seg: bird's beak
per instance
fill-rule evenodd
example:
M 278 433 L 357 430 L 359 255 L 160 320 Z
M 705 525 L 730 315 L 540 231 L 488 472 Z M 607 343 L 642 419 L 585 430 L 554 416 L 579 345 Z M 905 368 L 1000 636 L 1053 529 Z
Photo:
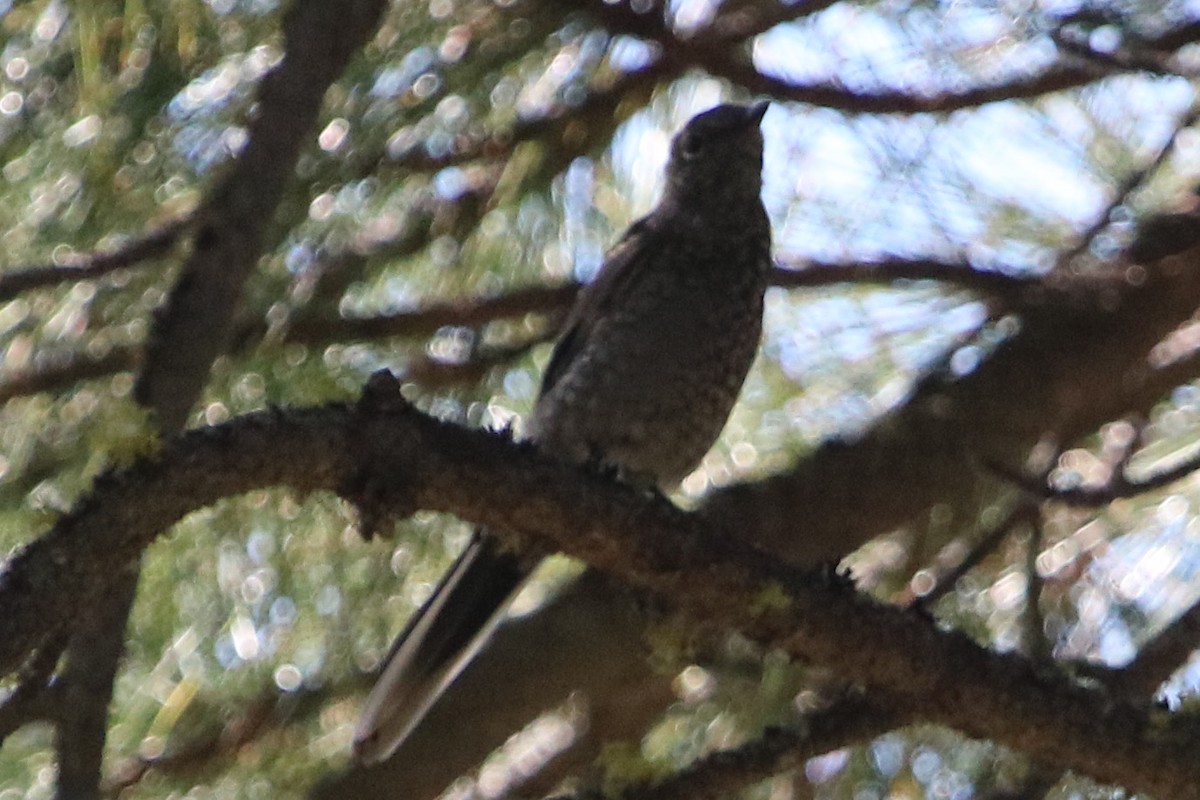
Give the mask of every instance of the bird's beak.
M 769 101 L 762 101 L 749 107 L 746 112 L 747 118 L 747 122 L 757 127 L 760 123 L 769 107 Z

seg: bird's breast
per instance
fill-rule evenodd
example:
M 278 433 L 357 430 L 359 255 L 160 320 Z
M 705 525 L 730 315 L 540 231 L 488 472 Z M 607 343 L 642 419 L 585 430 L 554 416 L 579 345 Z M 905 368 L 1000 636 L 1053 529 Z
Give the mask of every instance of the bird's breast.
M 695 468 L 721 431 L 756 352 L 761 330 L 763 282 L 749 270 L 742 270 L 738 280 L 715 280 L 703 275 L 631 282 L 628 297 L 608 305 L 607 313 L 590 326 L 585 344 L 555 386 L 541 400 L 533 416 L 537 439 L 545 451 L 580 462 L 598 459 L 618 465 L 628 472 L 652 476 L 663 486 L 673 485 Z

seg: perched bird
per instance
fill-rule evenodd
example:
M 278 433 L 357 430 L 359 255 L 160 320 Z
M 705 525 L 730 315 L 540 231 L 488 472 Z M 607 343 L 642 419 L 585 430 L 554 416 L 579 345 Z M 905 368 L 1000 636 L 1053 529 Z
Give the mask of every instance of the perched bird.
M 760 198 L 763 145 L 760 125 L 767 103 L 750 106 L 722 105 L 695 116 L 673 140 L 666 172 L 666 188 L 658 207 L 633 225 L 608 254 L 596 279 L 582 291 L 548 364 L 528 429 L 531 439 L 547 454 L 566 461 L 607 465 L 634 484 L 669 490 L 698 465 L 723 427 L 757 351 L 771 250 L 770 226 Z M 356 756 L 369 764 L 389 757 L 483 644 L 537 561 L 506 551 L 485 531 L 480 529 L 430 598 L 400 635 L 367 702 L 355 739 Z

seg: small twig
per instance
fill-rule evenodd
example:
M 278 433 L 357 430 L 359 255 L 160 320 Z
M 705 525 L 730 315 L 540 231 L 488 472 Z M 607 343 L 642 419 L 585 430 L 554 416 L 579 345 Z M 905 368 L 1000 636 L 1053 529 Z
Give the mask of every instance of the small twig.
M 1139 188 L 1151 174 L 1159 169 L 1173 149 L 1175 143 L 1182 132 L 1196 124 L 1200 111 L 1200 104 L 1195 104 L 1180 118 L 1171 134 L 1150 162 L 1126 176 L 1116 187 L 1112 200 L 1088 227 L 1081 233 L 1077 243 L 1059 256 L 1056 263 L 1056 270 L 1060 270 L 1089 248 L 1098 234 L 1110 224 L 1113 212 L 1127 201 L 1132 192 Z
M 77 352 L 65 354 L 60 358 L 48 359 L 34 368 L 13 372 L 0 381 L 0 403 L 4 403 L 16 397 L 46 392 L 60 391 L 80 381 L 104 377 L 135 368 L 140 360 L 140 347 L 113 347 L 106 355 L 95 357 Z
M 500 319 L 524 316 L 528 314 L 550 314 L 564 311 L 569 308 L 580 288 L 579 283 L 568 283 L 555 286 L 540 286 L 518 289 L 496 296 L 431 303 L 419 309 L 370 317 L 331 319 L 298 319 L 285 334 L 285 341 L 306 344 L 325 344 L 338 341 L 356 341 L 431 335 L 446 326 L 475 327 Z
M 806 760 L 840 748 L 865 741 L 911 722 L 912 714 L 899 708 L 899 704 L 882 703 L 878 697 L 845 695 L 828 708 L 811 714 L 794 727 L 768 729 L 761 736 L 742 746 L 705 756 L 678 773 L 660 781 L 629 787 L 620 794 L 621 800 L 716 800 L 753 784 L 802 765 Z M 582 800 L 593 796 L 585 793 L 580 795 L 560 796 L 555 800 Z
M 1040 510 L 1035 508 L 1028 521 L 1030 529 L 1025 554 L 1026 589 L 1025 594 L 1025 606 L 1022 616 L 1023 640 L 1023 650 L 1034 663 L 1050 663 L 1052 659 L 1052 650 L 1045 634 L 1044 618 L 1041 611 L 1040 602 L 1044 582 L 1037 568 L 1037 561 L 1044 539 L 1044 520 Z
M 444 155 L 431 156 L 423 148 L 415 146 L 393 157 L 383 156 L 375 160 L 379 163 L 411 171 L 432 172 L 448 167 L 485 159 L 497 159 L 510 154 L 518 144 L 536 141 L 560 146 L 569 128 L 588 127 L 588 120 L 607 120 L 609 125 L 617 110 L 630 94 L 642 91 L 668 77 L 664 64 L 657 63 L 620 76 L 609 85 L 595 88 L 581 103 L 570 107 L 569 114 L 558 109 L 539 117 L 519 121 L 506 131 L 487 131 L 456 142 L 454 148 Z
M 702 42 L 727 43 L 743 42 L 769 30 L 777 25 L 817 15 L 834 4 L 839 0 L 809 0 L 805 2 L 788 4 L 784 3 L 763 4 L 756 2 L 738 2 L 733 1 L 722 4 L 718 16 L 699 34 Z
M 961 578 L 973 569 L 998 548 L 1007 536 L 1020 524 L 1031 522 L 1039 513 L 1035 505 L 1027 501 L 1018 501 L 1002 519 L 985 532 L 962 561 L 938 577 L 932 589 L 910 601 L 908 607 L 920 610 L 926 610 L 948 593 Z
M 151 772 L 169 775 L 178 775 L 201 769 L 220 759 L 232 757 L 245 746 L 266 736 L 272 732 L 296 723 L 319 712 L 333 696 L 340 694 L 326 686 L 287 693 L 272 689 L 265 690 L 258 698 L 243 705 L 243 712 L 214 729 L 187 742 L 171 747 L 167 753 L 159 756 L 137 756 L 121 760 L 105 780 L 101 790 L 104 796 L 115 799 L 140 782 Z
M 1195 76 L 1169 63 L 1170 56 L 1160 51 L 1121 47 L 1109 52 L 1100 52 L 1091 47 L 1087 41 L 1068 34 L 1066 30 L 1060 27 L 1050 33 L 1050 37 L 1060 50 L 1076 57 L 1083 59 L 1101 69 L 1111 73 L 1139 71 L 1161 76 L 1174 76 L 1190 78 Z
M 953 285 L 1010 300 L 1017 298 L 1021 293 L 1039 285 L 1039 278 L 1013 275 L 997 271 L 980 270 L 962 262 L 943 262 L 926 259 L 912 259 L 890 258 L 875 262 L 836 263 L 804 261 L 800 259 L 783 257 L 778 259 L 771 280 L 773 285 L 791 288 L 824 286 L 842 283 L 867 284 L 888 284 L 898 281 L 935 281 Z
M 481 347 L 466 360 L 459 362 L 450 362 L 427 358 L 415 360 L 409 363 L 400 377 L 403 382 L 413 382 L 429 390 L 477 383 L 490 370 L 501 365 L 508 364 L 525 355 L 535 346 L 553 339 L 557 331 L 556 327 L 549 327 L 542 333 L 514 343 L 498 346 Z
M 57 708 L 62 698 L 58 685 L 51 681 L 51 676 L 68 642 L 68 636 L 56 635 L 39 648 L 20 673 L 17 686 L 0 701 L 0 744 L 11 734 L 31 721 L 56 719 Z
M 26 267 L 4 272 L 0 277 L 0 302 L 8 301 L 24 291 L 37 288 L 93 278 L 157 257 L 169 251 L 184 231 L 191 225 L 193 220 L 190 216 L 175 220 L 144 236 L 130 241 L 118 249 L 83 255 L 70 256 L 66 263 Z
M 655 42 L 662 48 L 662 60 L 677 70 L 700 68 L 754 94 L 772 97 L 781 101 L 800 102 L 851 113 L 944 113 L 991 103 L 1031 98 L 1095 83 L 1100 77 L 1095 70 L 1056 64 L 1039 73 L 996 84 L 930 94 L 897 91 L 855 92 L 831 82 L 798 83 L 760 73 L 743 54 L 745 40 L 726 41 L 723 47 L 709 37 L 700 37 L 695 41 L 678 38 L 666 25 L 661 13 L 640 13 L 624 2 L 608 3 L 598 0 L 575 0 L 574 4 L 594 17 L 598 23 L 613 32 L 635 36 Z
M 1160 489 L 1186 477 L 1200 468 L 1200 452 L 1179 464 L 1138 481 L 1130 481 L 1122 471 L 1115 471 L 1107 485 L 1096 487 L 1079 487 L 1068 489 L 1057 489 L 1047 484 L 1044 479 L 1028 475 L 996 462 L 987 462 L 988 468 L 1026 493 L 1036 498 L 1060 502 L 1072 507 L 1085 508 L 1095 508 L 1107 505 L 1119 499 L 1126 499 L 1148 492 Z
M 1113 668 L 1094 663 L 1077 664 L 1075 668 L 1079 673 L 1102 683 L 1114 694 L 1133 702 L 1145 702 L 1173 674 L 1184 666 L 1192 654 L 1200 644 L 1200 604 L 1196 604 L 1182 614 L 1150 641 L 1142 645 L 1133 661 L 1121 668 Z

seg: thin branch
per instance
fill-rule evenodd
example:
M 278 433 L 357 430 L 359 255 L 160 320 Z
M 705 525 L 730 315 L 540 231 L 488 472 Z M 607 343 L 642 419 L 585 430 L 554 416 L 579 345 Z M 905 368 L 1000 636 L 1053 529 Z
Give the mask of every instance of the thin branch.
M 952 567 L 935 577 L 935 583 L 930 590 L 918 595 L 909 602 L 908 607 L 926 610 L 951 591 L 957 582 L 996 550 L 1000 545 L 1018 526 L 1032 522 L 1038 515 L 1037 507 L 1030 503 L 1018 501 L 1003 518 L 993 525 L 978 540 L 964 558 Z
M 1043 283 L 1039 278 L 978 269 L 962 262 L 943 262 L 934 260 L 890 258 L 875 262 L 836 263 L 816 262 L 784 256 L 778 259 L 771 279 L 773 285 L 791 288 L 807 288 L 845 283 L 860 284 L 889 284 L 898 281 L 936 281 L 1012 301 Z
M 1175 51 L 1187 45 L 1200 41 L 1200 21 L 1194 21 L 1182 25 L 1176 28 L 1170 29 L 1156 36 L 1144 39 L 1140 42 L 1145 47 L 1162 51 Z
M 1044 541 L 1044 519 L 1038 508 L 1037 513 L 1030 515 L 1028 539 L 1026 543 L 1024 568 L 1026 580 L 1025 595 L 1025 606 L 1021 618 L 1023 652 L 1035 663 L 1051 664 L 1053 653 L 1045 633 L 1045 621 L 1040 604 L 1044 582 L 1037 568 L 1037 559 Z
M 81 381 L 106 377 L 136 368 L 141 361 L 141 348 L 133 346 L 112 347 L 106 354 L 97 357 L 81 352 L 75 352 L 49 358 L 42 359 L 32 368 L 6 374 L 0 382 L 0 404 L 15 398 L 45 392 L 58 392 Z
M 607 3 L 602 0 L 575 0 L 577 6 L 591 15 L 609 31 L 646 38 L 662 47 L 662 58 L 680 69 L 700 67 L 752 93 L 854 113 L 943 113 L 991 103 L 1038 97 L 1095 83 L 1102 77 L 1093 69 L 1056 65 L 1041 72 L 1002 83 L 962 90 L 918 95 L 908 92 L 884 91 L 867 93 L 855 92 L 829 82 L 802 84 L 763 75 L 740 52 L 741 43 L 715 43 L 700 37 L 695 41 L 679 39 L 667 27 L 660 13 L 637 13 L 625 2 Z
M 399 230 L 383 240 L 373 240 L 366 250 L 344 250 L 340 252 L 324 253 L 312 267 L 299 277 L 294 293 L 298 301 L 308 303 L 296 316 L 315 313 L 311 309 L 334 308 L 351 284 L 362 279 L 367 268 L 377 263 L 402 260 L 420 252 L 439 236 L 445 235 L 462 242 L 472 233 L 487 211 L 498 181 L 503 171 L 501 166 L 464 170 L 465 185 L 459 194 L 451 198 L 423 197 L 406 210 Z M 258 324 L 234 334 L 234 342 L 258 341 L 267 325 Z
M 448 362 L 431 358 L 415 359 L 407 364 L 401 376 L 402 381 L 415 383 L 428 390 L 476 384 L 492 369 L 509 364 L 526 355 L 535 346 L 552 340 L 556 334 L 556 328 L 551 327 L 539 334 L 508 345 L 481 347 L 461 362 Z
M 218 760 L 232 758 L 247 745 L 260 740 L 275 732 L 313 717 L 333 698 L 341 696 L 344 691 L 328 686 L 302 688 L 293 692 L 283 692 L 273 688 L 263 691 L 258 698 L 242 704 L 240 712 L 214 729 L 182 743 L 173 743 L 168 752 L 156 757 L 138 756 L 120 761 L 105 780 L 101 790 L 103 795 L 115 799 L 153 773 L 169 775 L 185 775 L 208 767 Z
M 285 335 L 285 341 L 306 344 L 325 344 L 341 341 L 367 341 L 398 337 L 428 336 L 445 327 L 477 327 L 499 319 L 519 317 L 529 314 L 554 314 L 563 312 L 570 307 L 581 286 L 573 282 L 554 286 L 537 286 L 515 290 L 495 296 L 431 303 L 419 309 L 376 316 L 330 320 L 316 319 L 297 320 Z
M 599 122 L 601 130 L 610 127 L 618 111 L 632 93 L 644 93 L 672 76 L 667 64 L 656 62 L 638 70 L 622 74 L 608 85 L 594 88 L 583 101 L 565 110 L 560 108 L 543 116 L 519 121 L 509 130 L 488 132 L 458 139 L 451 150 L 442 156 L 431 156 L 422 148 L 415 146 L 399 155 L 379 160 L 389 165 L 398 166 L 410 171 L 430 172 L 483 159 L 498 158 L 509 155 L 518 144 L 535 141 L 561 147 L 569 130 L 591 129 Z M 619 118 L 628 117 L 629 110 L 625 108 Z
M 1110 691 L 1133 702 L 1143 702 L 1150 697 L 1177 671 L 1182 668 L 1200 645 L 1200 604 L 1196 604 L 1183 613 L 1151 640 L 1140 647 L 1135 658 L 1124 667 L 1114 668 L 1092 663 L 1078 665 L 1077 669 L 1080 673 L 1100 682 Z
M 1056 489 L 1038 477 L 1031 476 L 1002 464 L 991 461 L 987 462 L 987 468 L 1033 497 L 1063 503 L 1071 507 L 1086 508 L 1102 507 L 1120 499 L 1126 499 L 1163 488 L 1190 475 L 1200 468 L 1200 452 L 1174 466 L 1137 481 L 1130 481 L 1123 470 L 1114 471 L 1112 478 L 1107 484 L 1097 487 L 1079 487 L 1067 489 Z
M 193 222 L 192 217 L 184 217 L 168 223 L 148 234 L 130 241 L 116 249 L 83 255 L 73 255 L 62 264 L 42 265 L 14 269 L 0 274 L 0 303 L 5 302 L 28 290 L 70 282 L 90 279 L 158 257 L 168 252 Z
M 1191 654 L 1200 646 L 1200 603 L 1187 610 L 1149 642 L 1142 646 L 1134 660 L 1118 673 L 1118 685 L 1126 697 L 1145 697 L 1150 695 L 1186 663 Z
M 807 0 L 790 4 L 779 2 L 765 4 L 760 2 L 739 2 L 732 0 L 721 5 L 718 15 L 699 35 L 705 41 L 744 42 L 773 28 L 778 25 L 814 16 L 836 4 L 840 0 Z
M 1122 46 L 1110 51 L 1101 52 L 1094 49 L 1085 37 L 1080 37 L 1061 27 L 1050 32 L 1050 38 L 1060 50 L 1083 60 L 1099 69 L 1112 73 L 1139 71 L 1154 75 L 1190 78 L 1194 76 L 1187 71 L 1171 64 L 1171 54 L 1165 54 L 1159 51 L 1135 46 Z
M 387 338 L 428 336 L 447 326 L 478 327 L 500 319 L 515 318 L 530 314 L 562 314 L 570 307 L 583 284 L 572 282 L 557 285 L 520 288 L 499 295 L 434 302 L 414 310 L 357 318 L 298 317 L 284 332 L 284 342 L 319 346 L 337 342 L 382 340 Z M 1028 293 L 1044 288 L 1037 279 L 971 268 L 963 264 L 917 259 L 890 259 L 882 262 L 841 264 L 804 262 L 784 259 L 772 272 L 772 284 L 787 288 L 810 288 L 847 283 L 885 285 L 904 280 L 940 281 L 996 297 L 1011 304 Z M 49 358 L 34 368 L 7 375 L 0 382 L 0 402 L 37 393 L 60 391 L 79 381 L 98 378 L 137 368 L 142 358 L 139 347 L 119 346 L 96 358 L 80 352 Z M 461 373 L 460 379 L 431 364 L 410 366 L 409 379 L 421 381 L 416 375 L 427 376 L 433 386 L 461 382 L 498 364 L 505 356 L 520 357 L 527 344 L 518 342 L 493 352 L 481 369 Z M 231 346 L 243 352 L 261 341 L 266 326 L 257 325 L 237 333 Z
M 51 681 L 51 676 L 69 640 L 65 635 L 52 638 L 35 652 L 20 674 L 17 685 L 0 702 L 0 744 L 9 735 L 30 722 L 42 720 L 51 721 L 58 719 L 63 698 L 60 684 Z
M 742 746 L 705 756 L 673 776 L 651 783 L 625 788 L 620 794 L 621 800 L 719 800 L 747 787 L 789 770 L 798 769 L 809 759 L 845 747 L 860 744 L 911 722 L 915 716 L 911 711 L 902 711 L 900 703 L 888 703 L 870 695 L 845 695 L 827 708 L 806 716 L 795 726 L 768 729 L 763 734 Z
M 1110 224 L 1114 211 L 1128 201 L 1130 195 L 1138 188 L 1143 185 L 1148 177 L 1159 169 L 1172 151 L 1180 134 L 1195 125 L 1200 114 L 1200 103 L 1193 103 L 1192 107 L 1178 120 L 1172 132 L 1151 161 L 1128 174 L 1115 188 L 1112 199 L 1103 211 L 1080 235 L 1077 244 L 1058 256 L 1056 269 L 1062 269 L 1090 247 L 1096 236 Z
M 944 113 L 1000 102 L 1037 98 L 1049 94 L 1083 87 L 1099 81 L 1095 71 L 1068 66 L 1053 66 L 1042 72 L 993 85 L 919 95 L 907 92 L 855 92 L 831 83 L 797 83 L 762 74 L 750 65 L 718 53 L 711 56 L 695 54 L 705 69 L 754 93 L 785 101 L 797 102 L 852 113 L 885 114 Z M 679 58 L 687 59 L 694 54 L 681 53 Z

